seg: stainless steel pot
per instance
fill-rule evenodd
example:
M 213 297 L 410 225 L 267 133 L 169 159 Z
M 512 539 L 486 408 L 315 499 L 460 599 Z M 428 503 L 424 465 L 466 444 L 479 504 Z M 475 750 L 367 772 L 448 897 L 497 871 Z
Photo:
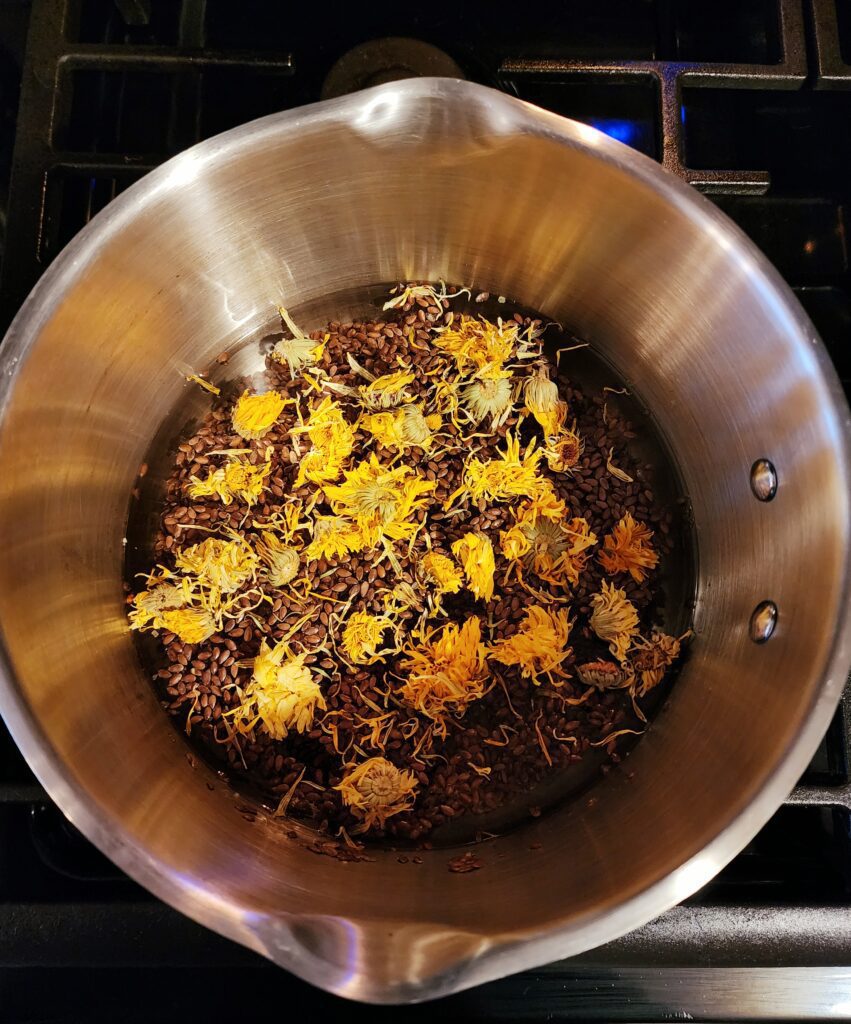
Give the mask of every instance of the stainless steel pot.
M 816 747 L 837 702 L 849 662 L 849 413 L 815 331 L 778 275 L 742 234 L 709 203 L 644 157 L 592 130 L 489 90 L 454 80 L 426 79 L 396 84 L 264 119 L 195 147 L 162 166 L 114 202 L 55 260 L 16 319 L 2 348 L 0 395 L 0 617 L 3 645 L 2 713 L 35 772 L 67 816 L 131 876 L 185 913 L 330 991 L 362 1000 L 397 1001 L 428 998 L 587 949 L 632 929 L 693 892 L 746 844 L 787 794 Z M 695 641 L 675 693 L 630 758 L 634 779 L 613 772 L 594 794 L 481 847 L 482 871 L 449 874 L 446 850 L 425 851 L 419 866 L 378 850 L 370 863 L 345 863 L 309 851 L 266 815 L 247 821 L 238 797 L 202 766 L 190 767 L 186 747 L 161 710 L 128 634 L 120 579 L 129 493 L 158 424 L 187 396 L 184 378 L 275 320 L 275 305 L 322 308 L 322 297 L 399 279 L 442 279 L 509 295 L 571 326 L 613 363 L 655 413 L 691 496 L 699 551 Z M 756 497 L 750 469 L 761 458 L 773 462 L 779 484 L 771 502 Z M 752 615 L 764 600 L 777 605 L 776 629 L 765 643 L 774 617 Z

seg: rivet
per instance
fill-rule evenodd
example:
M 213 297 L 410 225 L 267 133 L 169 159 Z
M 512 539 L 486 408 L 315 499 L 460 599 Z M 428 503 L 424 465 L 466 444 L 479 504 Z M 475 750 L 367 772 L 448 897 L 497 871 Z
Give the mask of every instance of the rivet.
M 762 458 L 753 463 L 750 475 L 751 488 L 758 500 L 765 502 L 771 501 L 776 495 L 778 485 L 777 474 L 774 466 L 768 459 Z
M 766 600 L 757 605 L 751 616 L 750 623 L 750 637 L 752 641 L 759 644 L 764 643 L 774 634 L 778 617 L 778 608 L 774 602 Z

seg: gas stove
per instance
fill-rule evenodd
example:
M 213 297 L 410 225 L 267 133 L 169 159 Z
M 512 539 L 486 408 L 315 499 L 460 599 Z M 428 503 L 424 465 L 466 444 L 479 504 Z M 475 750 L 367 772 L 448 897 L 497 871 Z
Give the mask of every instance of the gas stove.
M 851 387 L 851 289 L 845 224 L 851 186 L 851 6 L 844 0 L 603 0 L 588 2 L 431 4 L 419 11 L 377 2 L 316 11 L 253 0 L 23 0 L 0 5 L 0 203 L 4 203 L 0 325 L 5 326 L 49 262 L 83 225 L 121 191 L 165 159 L 197 141 L 259 116 L 390 80 L 417 75 L 450 75 L 482 82 L 593 126 L 656 159 L 708 195 L 745 230 L 784 274 L 823 337 L 847 392 Z M 815 757 L 789 799 L 751 844 L 701 892 L 645 927 L 595 951 L 406 1012 L 408 1019 L 555 1020 L 702 1020 L 851 1019 L 851 692 L 847 694 Z M 4 731 L 0 740 L 0 992 L 7 1021 L 218 1021 L 260 1009 L 320 1013 L 324 1019 L 392 1019 L 397 1010 L 354 1006 L 315 990 L 179 915 L 139 888 L 99 854 L 54 808 Z

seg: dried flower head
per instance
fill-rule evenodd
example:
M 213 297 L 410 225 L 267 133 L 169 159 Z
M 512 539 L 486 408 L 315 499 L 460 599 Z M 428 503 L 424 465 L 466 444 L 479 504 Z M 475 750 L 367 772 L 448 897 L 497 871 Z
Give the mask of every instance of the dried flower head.
M 454 358 L 457 369 L 462 375 L 473 373 L 480 379 L 496 379 L 510 374 L 502 368 L 511 357 L 518 339 L 518 324 L 512 320 L 504 323 L 500 320 L 494 323 L 484 318 L 461 315 L 447 327 L 436 331 L 434 338 L 434 345 Z
M 409 303 L 414 302 L 420 298 L 426 299 L 429 304 L 441 306 L 441 298 L 432 285 L 413 285 L 399 286 L 391 291 L 391 298 L 386 301 L 381 310 L 385 312 L 391 309 L 403 308 Z
M 484 695 L 489 673 L 486 660 L 487 652 L 481 641 L 481 625 L 478 616 L 471 616 L 461 628 L 451 623 L 426 635 L 421 644 L 407 646 L 404 650 L 404 657 L 399 664 L 399 671 L 406 679 L 398 694 L 405 703 L 435 722 L 435 736 L 446 736 L 445 716 L 450 713 L 462 714 L 470 703 Z
M 424 497 L 434 489 L 435 483 L 422 478 L 409 467 L 403 465 L 390 470 L 379 463 L 374 453 L 356 467 L 347 471 L 342 484 L 325 487 L 325 493 L 335 514 L 346 517 L 356 523 L 370 543 L 375 543 L 383 534 L 393 540 L 409 539 L 415 535 L 420 526 L 409 517 L 428 504 Z
M 566 518 L 566 505 L 551 492 L 546 492 L 541 496 L 523 504 L 517 512 L 515 525 L 500 534 L 501 549 L 506 559 L 516 565 L 521 576 L 523 569 L 532 571 L 546 582 L 563 587 L 576 586 L 587 563 L 589 550 L 598 540 L 583 517 Z
M 630 667 L 638 674 L 640 681 L 636 688 L 636 696 L 643 697 L 661 682 L 668 667 L 679 657 L 681 646 L 681 638 L 676 638 L 654 629 L 649 639 L 636 637 L 629 661 Z
M 307 546 L 304 553 L 307 560 L 313 560 L 321 558 L 339 558 L 349 553 L 363 549 L 366 545 L 363 533 L 347 518 L 339 516 L 317 516 L 312 523 L 313 534 L 311 542 Z
M 375 378 L 370 383 L 359 388 L 360 395 L 364 406 L 369 409 L 387 409 L 394 408 L 409 400 L 410 396 L 406 389 L 415 380 L 415 375 L 412 371 L 401 370 Z
M 350 615 L 342 634 L 342 645 L 348 659 L 355 664 L 369 664 L 375 661 L 382 637 L 385 631 L 394 625 L 388 617 L 371 615 L 361 610 Z
M 355 815 L 363 819 L 363 831 L 376 826 L 382 829 L 390 817 L 413 807 L 417 780 L 411 771 L 398 769 L 389 761 L 382 757 L 373 757 L 347 772 L 339 785 L 335 787 L 341 794 L 343 802 Z
M 162 612 L 181 608 L 190 605 L 193 599 L 193 589 L 190 581 L 185 579 L 175 583 L 167 582 L 151 576 L 148 580 L 148 589 L 138 592 L 133 599 L 133 607 L 129 614 L 130 629 L 160 628 L 162 624 L 158 621 Z
M 311 443 L 311 449 L 301 458 L 295 487 L 300 487 L 306 482 L 321 484 L 338 479 L 342 471 L 343 463 L 350 457 L 354 444 L 354 431 L 344 417 L 342 407 L 333 399 L 326 397 L 312 409 L 305 424 L 292 429 L 291 434 L 306 433 Z
M 188 607 L 179 609 L 163 611 L 158 618 L 158 627 L 176 634 L 183 643 L 192 644 L 201 643 L 210 637 L 215 631 L 217 627 L 212 614 L 209 610 L 203 607 Z
M 603 580 L 600 592 L 591 598 L 592 612 L 590 619 L 591 628 L 600 639 L 609 644 L 610 653 L 620 662 L 625 661 L 629 646 L 638 629 L 638 614 L 632 603 L 627 599 L 624 591 Z
M 592 686 L 601 690 L 609 690 L 626 688 L 630 686 L 634 678 L 633 674 L 612 661 L 598 660 L 577 666 L 577 671 L 580 681 L 587 686 Z
M 293 337 L 279 340 L 272 349 L 271 358 L 280 363 L 286 363 L 289 367 L 291 378 L 295 378 L 297 372 L 302 366 L 315 363 L 321 357 L 324 347 L 323 343 L 319 342 L 304 335 L 303 331 L 296 325 L 284 307 L 279 307 L 278 311 L 284 324 Z
M 287 585 L 296 577 L 300 563 L 300 555 L 296 548 L 282 540 L 276 533 L 269 531 L 264 531 L 259 537 L 255 544 L 255 550 L 265 567 L 265 577 L 271 586 L 279 588 Z
M 579 463 L 584 447 L 584 443 L 574 429 L 561 429 L 556 435 L 550 438 L 544 451 L 544 455 L 551 471 L 559 473 L 570 472 Z
M 361 419 L 359 426 L 373 436 L 381 446 L 402 451 L 409 447 L 416 446 L 428 451 L 434 441 L 429 417 L 424 416 L 422 410 L 418 406 L 410 404 L 394 411 L 369 414 Z
M 513 407 L 512 385 L 510 379 L 503 377 L 496 378 L 474 379 L 465 386 L 461 394 L 461 400 L 464 407 L 470 414 L 475 423 L 479 423 L 487 417 L 491 416 L 491 427 L 495 429 L 502 425 L 509 415 Z
M 229 453 L 226 462 L 220 467 L 210 471 L 204 481 L 193 475 L 186 491 L 192 500 L 215 495 L 226 505 L 230 505 L 235 498 L 251 506 L 259 500 L 263 493 L 266 479 L 271 469 L 271 450 L 268 450 L 265 462 L 254 465 L 245 453 Z
M 451 299 L 457 297 L 463 293 L 470 294 L 469 289 L 463 288 L 456 292 L 452 293 L 447 292 L 445 283 L 441 281 L 438 288 L 431 284 L 416 285 L 410 284 L 406 286 L 399 285 L 391 291 L 391 298 L 383 305 L 382 310 L 386 311 L 390 309 L 404 308 L 411 303 L 423 298 L 430 305 L 441 307 L 445 299 Z
M 175 565 L 180 571 L 193 576 L 213 590 L 223 594 L 232 593 L 238 590 L 254 576 L 258 567 L 258 558 L 248 542 L 239 536 L 229 541 L 212 536 L 201 542 L 176 552 Z
M 493 594 L 495 563 L 493 546 L 488 537 L 478 532 L 469 532 L 452 544 L 452 552 L 460 561 L 467 579 L 468 587 L 477 599 L 489 601 Z
M 462 486 L 447 500 L 446 505 L 451 505 L 458 497 L 467 496 L 476 501 L 483 499 L 490 502 L 507 501 L 517 498 L 541 496 L 542 492 L 552 489 L 550 483 L 538 475 L 537 469 L 542 453 L 541 449 L 536 450 L 534 438 L 521 456 L 519 438 L 509 433 L 506 437 L 506 450 L 499 453 L 498 458 L 486 461 L 473 457 L 466 464 Z
M 534 374 L 525 380 L 523 393 L 526 406 L 542 428 L 546 438 L 551 438 L 561 431 L 567 415 L 567 404 L 560 399 L 557 384 L 550 379 L 548 371 L 544 365 L 539 365 Z
M 628 511 L 605 538 L 598 557 L 606 572 L 613 574 L 627 571 L 637 583 L 642 583 L 646 577 L 647 570 L 656 567 L 659 557 L 650 544 L 653 533 L 646 525 L 637 523 Z
M 562 667 L 565 660 L 572 657 L 573 651 L 567 644 L 572 625 L 567 609 L 552 610 L 534 606 L 527 609 L 517 632 L 493 645 L 488 656 L 507 666 L 517 666 L 524 677 L 539 685 L 544 677 L 553 685 L 558 685 L 570 675 Z
M 151 575 L 148 579 L 148 588 L 136 594 L 132 601 L 133 607 L 128 616 L 130 628 L 142 631 L 164 629 L 175 634 L 185 643 L 200 643 L 215 632 L 216 624 L 211 612 L 205 605 L 197 603 L 202 599 L 199 594 L 197 581 L 173 576 L 168 570 L 163 570 L 163 577 Z
M 461 588 L 463 581 L 461 573 L 453 561 L 448 557 L 437 552 L 431 551 L 424 555 L 420 563 L 422 577 L 434 586 L 438 594 L 457 593 Z
M 531 551 L 531 544 L 526 532 L 519 521 L 508 529 L 500 532 L 499 538 L 500 550 L 508 562 L 517 562 L 525 555 Z
M 132 601 L 133 607 L 128 615 L 130 628 L 142 631 L 163 629 L 178 636 L 183 643 L 201 643 L 216 631 L 217 623 L 197 579 L 177 576 L 163 568 L 161 576 L 149 575 L 146 589 L 136 594 Z
M 313 727 L 316 709 L 325 710 L 326 704 L 319 685 L 313 678 L 309 669 L 303 664 L 306 654 L 294 655 L 285 641 L 278 642 L 272 649 L 264 639 L 255 659 L 252 679 L 246 689 L 244 702 L 232 712 L 235 730 L 248 734 L 260 722 L 274 740 L 283 740 L 291 729 L 302 734 Z
M 235 404 L 232 415 L 232 422 L 235 432 L 245 439 L 259 439 L 269 431 L 278 419 L 287 401 L 279 392 L 273 390 L 265 393 L 252 395 L 246 390 Z

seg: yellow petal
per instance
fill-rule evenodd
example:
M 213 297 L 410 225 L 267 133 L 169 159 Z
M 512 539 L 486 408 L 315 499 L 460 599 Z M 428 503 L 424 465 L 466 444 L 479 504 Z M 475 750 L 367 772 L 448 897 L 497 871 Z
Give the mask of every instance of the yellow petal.
M 469 590 L 478 598 L 487 601 L 493 596 L 495 561 L 493 547 L 489 538 L 480 533 L 470 532 L 452 544 L 452 551 L 461 563 L 467 578 Z
M 282 395 L 273 390 L 262 394 L 252 395 L 245 391 L 235 404 L 232 416 L 233 429 L 245 439 L 257 439 L 263 437 L 272 427 L 278 419 L 287 402 Z

